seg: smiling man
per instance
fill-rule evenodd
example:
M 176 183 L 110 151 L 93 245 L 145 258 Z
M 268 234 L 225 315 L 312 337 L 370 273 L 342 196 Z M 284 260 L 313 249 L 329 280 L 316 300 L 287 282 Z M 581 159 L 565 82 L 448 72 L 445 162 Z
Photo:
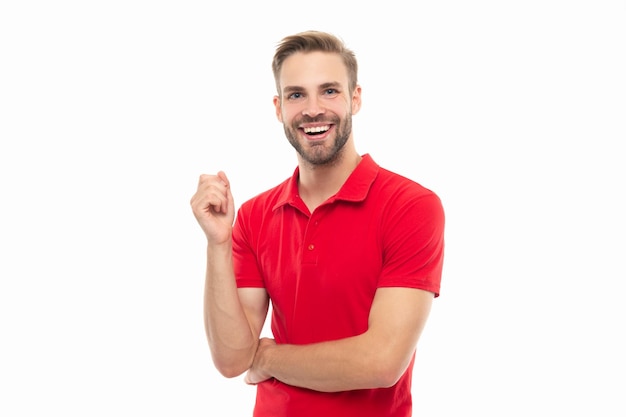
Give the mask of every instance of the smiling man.
M 434 298 L 439 295 L 444 251 L 444 211 L 438 195 L 416 182 L 378 166 L 369 154 L 357 154 L 352 129 L 352 118 L 361 108 L 361 88 L 357 81 L 358 67 L 354 53 L 332 34 L 310 30 L 284 38 L 278 46 L 272 64 L 277 90 L 274 102 L 277 117 L 297 155 L 298 164 L 290 178 L 242 204 L 236 216 L 230 184 L 225 173 L 202 174 L 191 202 L 192 210 L 207 238 L 207 263 L 204 300 L 205 329 L 214 364 L 226 378 L 245 374 L 245 381 L 258 387 L 254 417 L 340 417 L 409 417 L 412 412 L 411 382 L 417 343 L 428 318 Z M 272 302 L 271 326 L 273 338 L 259 338 Z

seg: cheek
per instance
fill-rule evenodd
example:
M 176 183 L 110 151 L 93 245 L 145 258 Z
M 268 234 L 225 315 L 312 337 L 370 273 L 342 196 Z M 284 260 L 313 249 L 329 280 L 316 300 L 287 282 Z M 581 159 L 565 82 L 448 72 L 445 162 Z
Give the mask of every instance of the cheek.
M 302 113 L 299 113 L 297 109 L 293 108 L 293 106 L 289 107 L 284 107 L 280 110 L 279 110 L 277 116 L 278 114 L 279 120 L 283 123 L 291 123 Z

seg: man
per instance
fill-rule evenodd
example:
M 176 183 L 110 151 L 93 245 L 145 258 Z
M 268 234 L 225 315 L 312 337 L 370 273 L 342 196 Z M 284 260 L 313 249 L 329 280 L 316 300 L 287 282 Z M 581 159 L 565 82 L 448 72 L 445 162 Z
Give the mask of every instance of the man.
M 226 378 L 244 374 L 246 383 L 257 385 L 254 417 L 327 417 L 410 416 L 412 411 L 411 380 L 417 342 L 425 325 L 434 298 L 439 295 L 444 245 L 444 211 L 436 194 L 413 181 L 379 167 L 369 154 L 357 154 L 352 131 L 352 117 L 361 107 L 361 88 L 357 82 L 357 62 L 353 52 L 332 34 L 310 31 L 283 38 L 276 51 L 272 65 L 277 88 L 274 103 L 277 117 L 297 155 L 298 164 L 292 176 L 279 185 L 243 203 L 235 217 L 233 197 L 226 174 L 201 175 L 196 193 L 191 200 L 193 212 L 208 240 L 204 302 L 206 332 L 214 364 Z M 259 337 L 272 302 L 271 328 L 274 339 Z

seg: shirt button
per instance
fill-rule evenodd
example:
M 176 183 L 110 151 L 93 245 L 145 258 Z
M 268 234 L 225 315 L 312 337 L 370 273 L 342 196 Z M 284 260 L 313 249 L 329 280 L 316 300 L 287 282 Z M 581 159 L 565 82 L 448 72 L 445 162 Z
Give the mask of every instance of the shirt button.
M 311 244 L 308 246 L 308 250 L 313 250 L 315 247 L 315 245 Z

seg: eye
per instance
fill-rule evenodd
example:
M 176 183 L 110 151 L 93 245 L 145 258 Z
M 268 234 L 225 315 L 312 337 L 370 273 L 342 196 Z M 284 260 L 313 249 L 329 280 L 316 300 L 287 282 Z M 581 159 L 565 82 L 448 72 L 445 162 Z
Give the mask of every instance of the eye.
M 298 92 L 293 92 L 287 96 L 288 100 L 295 100 L 303 97 L 302 93 Z
M 338 91 L 334 88 L 329 88 L 324 90 L 324 95 L 334 95 L 338 94 Z

